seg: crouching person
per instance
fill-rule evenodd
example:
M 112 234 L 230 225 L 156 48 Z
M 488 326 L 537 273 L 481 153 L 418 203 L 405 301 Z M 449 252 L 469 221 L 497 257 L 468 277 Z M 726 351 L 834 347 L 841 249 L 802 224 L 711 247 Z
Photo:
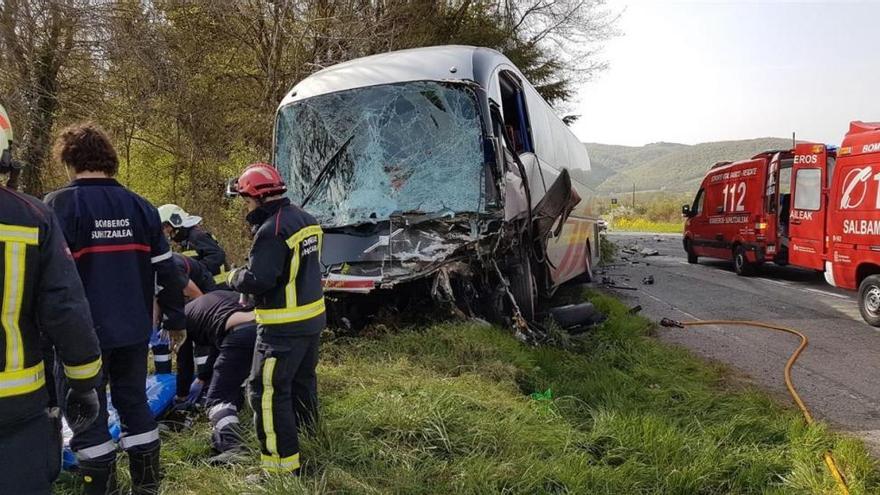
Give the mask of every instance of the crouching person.
M 268 164 L 254 164 L 247 167 L 230 189 L 246 199 L 249 212 L 247 220 L 255 234 L 247 266 L 231 271 L 228 281 L 231 288 L 255 298 L 258 335 L 252 373 L 248 383 L 250 404 L 255 413 L 255 424 L 262 451 L 262 466 L 265 472 L 292 473 L 300 468 L 298 431 L 317 420 L 317 388 L 316 371 L 320 334 L 326 323 L 325 309 L 321 280 L 320 252 L 323 232 L 313 217 L 294 205 L 284 196 L 286 186 L 276 169 Z
M 178 401 L 187 401 L 194 373 L 194 349 L 200 347 L 210 347 L 216 355 L 205 399 L 205 403 L 212 428 L 212 445 L 216 455 L 209 460 L 210 464 L 218 465 L 231 463 L 240 459 L 244 449 L 238 415 L 244 401 L 243 386 L 250 372 L 257 332 L 253 306 L 242 305 L 240 294 L 222 290 L 208 293 L 188 303 L 185 310 L 187 319 L 187 339 L 180 347 L 177 358 L 178 368 Z M 196 380 L 206 381 L 206 377 L 201 377 Z
M 156 208 L 112 178 L 118 169 L 117 156 L 106 134 L 94 124 L 81 124 L 63 130 L 55 145 L 55 156 L 77 178 L 68 186 L 49 195 L 45 200 L 57 215 L 85 289 L 102 354 L 102 381 L 98 389 L 100 405 L 98 419 L 85 431 L 75 432 L 70 444 L 78 459 L 86 494 L 117 493 L 116 472 L 116 446 L 109 435 L 106 386 L 109 382 L 113 404 L 119 415 L 122 430 L 118 445 L 128 453 L 133 495 L 149 495 L 158 493 L 160 480 L 159 461 L 160 440 L 157 426 L 147 402 L 146 385 L 148 351 L 151 332 L 154 289 L 156 283 L 166 288 L 158 295 L 158 301 L 173 332 L 173 340 L 182 338 L 185 324 L 182 281 L 177 272 Z

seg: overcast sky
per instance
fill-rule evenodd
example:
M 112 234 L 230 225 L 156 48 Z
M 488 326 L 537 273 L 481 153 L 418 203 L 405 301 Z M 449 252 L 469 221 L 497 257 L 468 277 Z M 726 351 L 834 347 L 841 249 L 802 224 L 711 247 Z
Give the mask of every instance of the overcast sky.
M 800 139 L 839 144 L 851 120 L 880 121 L 880 1 L 724 1 L 607 0 L 611 9 L 623 12 L 619 27 L 623 35 L 607 43 L 603 55 L 610 63 L 610 69 L 582 87 L 572 111 L 582 116 L 572 129 L 583 142 L 635 145 L 661 141 L 691 144 L 702 142 L 760 137 L 790 137 L 794 131 Z

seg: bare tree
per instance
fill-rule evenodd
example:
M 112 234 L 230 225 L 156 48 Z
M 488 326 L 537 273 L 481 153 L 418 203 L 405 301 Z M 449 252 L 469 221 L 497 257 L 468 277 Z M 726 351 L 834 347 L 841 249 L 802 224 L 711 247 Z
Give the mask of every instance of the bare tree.
M 23 172 L 23 187 L 30 193 L 39 195 L 44 192 L 43 169 L 47 161 L 54 126 L 59 107 L 60 74 L 74 51 L 79 48 L 78 35 L 81 31 L 83 18 L 89 7 L 89 2 L 78 0 L 4 0 L 0 5 L 0 47 L 8 72 L 0 72 L 3 86 L 10 91 L 10 106 L 16 118 L 17 134 L 21 136 L 19 158 L 28 165 Z

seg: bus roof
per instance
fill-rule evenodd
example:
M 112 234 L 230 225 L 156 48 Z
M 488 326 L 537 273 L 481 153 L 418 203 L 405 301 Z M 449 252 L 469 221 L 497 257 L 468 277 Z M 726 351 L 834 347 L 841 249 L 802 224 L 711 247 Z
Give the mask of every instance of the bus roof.
M 481 85 L 485 86 L 495 67 L 500 64 L 514 65 L 503 55 L 492 49 L 470 46 L 448 45 L 412 49 L 379 54 L 356 59 L 331 66 L 307 77 L 294 86 L 281 102 L 281 106 L 306 98 L 355 88 L 402 82 L 426 80 L 443 81 L 474 81 Z

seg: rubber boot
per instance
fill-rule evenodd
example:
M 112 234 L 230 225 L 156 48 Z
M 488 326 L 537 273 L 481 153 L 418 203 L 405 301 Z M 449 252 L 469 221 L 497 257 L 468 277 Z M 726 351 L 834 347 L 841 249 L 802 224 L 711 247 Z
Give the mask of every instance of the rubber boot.
M 246 461 L 248 457 L 240 429 L 239 423 L 232 423 L 217 431 L 212 431 L 212 441 L 213 449 L 218 454 L 208 459 L 208 465 L 217 466 L 237 464 Z
M 107 462 L 81 461 L 79 463 L 79 471 L 82 476 L 84 491 L 84 495 L 119 495 L 119 490 L 116 477 L 116 461 Z
M 157 495 L 159 491 L 160 481 L 160 447 L 158 444 L 152 449 L 145 452 L 129 452 L 129 464 L 132 486 L 131 495 Z

